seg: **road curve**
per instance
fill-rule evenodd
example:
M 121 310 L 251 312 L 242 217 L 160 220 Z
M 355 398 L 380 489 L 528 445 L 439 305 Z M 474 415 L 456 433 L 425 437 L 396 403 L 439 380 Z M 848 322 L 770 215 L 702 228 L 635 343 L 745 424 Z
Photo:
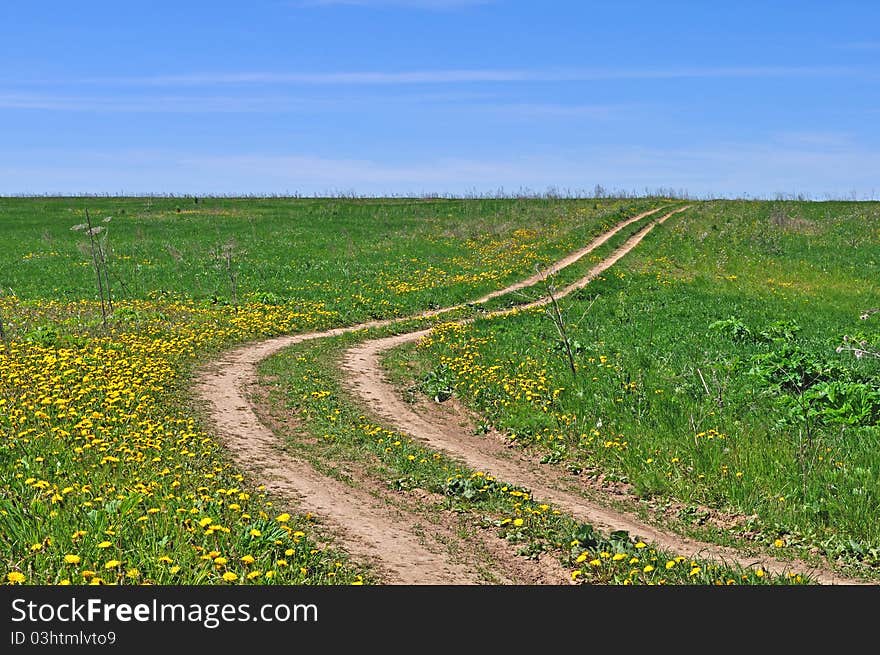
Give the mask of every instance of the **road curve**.
M 461 304 L 406 317 L 374 321 L 317 332 L 282 336 L 239 346 L 198 370 L 194 394 L 206 404 L 217 433 L 239 466 L 261 480 L 268 490 L 291 499 L 329 524 L 350 552 L 375 564 L 387 576 L 388 582 L 402 584 L 469 584 L 477 582 L 472 571 L 427 548 L 402 521 L 371 495 L 316 472 L 311 466 L 283 452 L 277 436 L 259 420 L 247 396 L 257 383 L 257 363 L 294 344 L 446 313 L 467 305 Z M 585 498 L 570 484 L 520 455 L 499 452 L 496 446 L 437 416 L 419 414 L 403 401 L 384 375 L 379 360 L 381 352 L 429 334 L 430 330 L 417 331 L 363 342 L 345 352 L 341 366 L 346 374 L 345 386 L 365 403 L 369 410 L 413 437 L 466 463 L 472 468 L 489 472 L 504 481 L 529 488 L 534 495 L 604 530 L 624 530 L 677 553 L 761 567 L 772 572 L 800 571 L 825 584 L 857 584 L 861 582 L 808 566 L 764 557 L 744 558 L 734 550 L 671 535 Z M 467 304 L 478 304 L 537 283 L 595 250 L 629 225 L 661 210 L 656 208 L 624 220 L 541 273 L 481 297 Z M 585 286 L 635 247 L 652 230 L 678 212 L 687 210 L 687 205 L 667 213 L 643 227 L 583 277 L 554 293 L 557 299 Z M 534 302 L 488 314 L 498 317 L 551 302 L 547 295 Z

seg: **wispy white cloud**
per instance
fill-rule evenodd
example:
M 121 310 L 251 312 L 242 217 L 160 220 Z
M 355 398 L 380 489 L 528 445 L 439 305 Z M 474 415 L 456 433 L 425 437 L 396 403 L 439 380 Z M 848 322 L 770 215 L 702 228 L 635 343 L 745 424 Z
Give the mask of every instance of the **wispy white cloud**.
M 353 110 L 360 111 L 369 106 L 413 105 L 445 112 L 466 112 L 472 116 L 496 115 L 514 119 L 548 118 L 553 119 L 576 118 L 603 120 L 621 116 L 632 107 L 626 106 L 544 103 L 499 102 L 489 94 L 469 93 L 446 94 L 418 93 L 385 95 L 361 94 L 342 102 L 337 98 L 310 96 L 193 96 L 141 95 L 134 97 L 79 96 L 27 93 L 0 93 L 0 109 L 71 112 L 118 113 L 287 113 L 317 111 L 347 112 Z
M 510 103 L 476 104 L 469 107 L 470 111 L 496 113 L 496 114 L 513 118 L 531 119 L 540 118 L 556 119 L 577 118 L 604 120 L 622 116 L 631 110 L 633 106 L 623 105 L 600 105 L 549 103 L 522 103 L 512 102 Z
M 435 71 L 385 72 L 378 71 L 309 73 L 305 72 L 278 73 L 274 72 L 209 73 L 180 74 L 122 78 L 92 78 L 84 81 L 103 83 L 122 83 L 126 84 L 168 86 L 179 85 L 186 86 L 260 84 L 276 85 L 284 84 L 321 85 L 390 85 L 455 83 L 528 81 L 533 75 L 523 71 L 491 70 L 439 70 Z
M 211 72 L 123 77 L 93 77 L 76 81 L 81 83 L 153 86 L 207 86 L 240 85 L 408 85 L 485 83 L 572 82 L 585 81 L 696 78 L 759 78 L 782 77 L 817 77 L 861 74 L 862 70 L 846 67 L 816 66 L 753 66 L 749 67 L 691 67 L 673 68 L 536 70 L 518 69 L 453 69 L 409 71 L 291 72 Z
M 841 150 L 839 149 L 851 149 L 855 144 L 855 136 L 851 133 L 840 131 L 784 131 L 773 135 L 773 139 L 778 143 L 788 147 L 817 148 Z
M 839 44 L 838 47 L 847 50 L 867 50 L 869 51 L 880 50 L 880 41 L 860 41 L 858 42 L 852 42 Z
M 245 96 L 239 97 L 167 96 L 115 97 L 91 96 L 71 96 L 47 94 L 0 93 L 0 109 L 15 109 L 57 111 L 115 113 L 246 113 L 275 112 L 317 107 L 322 104 L 329 105 L 329 101 L 322 103 L 318 101 L 295 98 L 281 98 Z
M 82 112 L 121 113 L 275 113 L 307 111 L 347 111 L 368 106 L 413 105 L 448 108 L 457 107 L 467 110 L 479 110 L 484 106 L 495 106 L 502 112 L 507 105 L 487 105 L 496 100 L 496 94 L 460 90 L 452 91 L 409 90 L 398 93 L 356 91 L 341 97 L 337 94 L 287 94 L 197 95 L 151 95 L 149 88 L 134 95 L 70 95 L 48 92 L 43 93 L 12 91 L 0 91 L 0 109 L 13 109 Z M 591 107 L 571 107 L 572 113 L 588 113 Z M 602 107 L 595 107 L 597 115 L 602 111 Z M 551 105 L 546 107 L 547 111 L 552 111 Z

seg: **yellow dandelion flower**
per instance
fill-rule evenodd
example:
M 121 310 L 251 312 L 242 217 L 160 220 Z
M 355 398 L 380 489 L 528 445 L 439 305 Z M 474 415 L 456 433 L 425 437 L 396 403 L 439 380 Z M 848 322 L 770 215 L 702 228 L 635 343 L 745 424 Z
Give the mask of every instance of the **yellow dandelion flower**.
M 646 547 L 646 543 L 640 541 L 636 543 L 635 546 L 638 549 L 642 549 Z
M 246 576 L 248 580 L 252 580 L 262 575 L 262 572 L 257 570 L 258 571 L 253 571 L 247 574 L 247 576 Z
M 676 565 L 676 561 L 674 560 L 668 560 L 666 564 L 666 569 L 670 569 L 674 567 Z
M 231 582 L 237 580 L 238 576 L 234 573 L 230 571 L 227 571 L 223 573 L 222 578 L 224 581 Z
M 601 565 L 601 560 L 599 559 L 594 559 L 589 562 L 591 566 L 597 567 Z
M 691 576 L 695 576 L 701 572 L 701 568 L 697 566 L 694 566 L 691 570 L 689 574 Z
M 779 548 L 781 548 L 785 546 L 785 544 L 783 540 L 777 538 L 774 542 L 774 547 Z
M 513 520 L 513 525 L 517 527 L 519 527 L 523 525 L 524 521 L 522 518 L 517 518 Z
M 72 554 L 68 554 L 63 557 L 66 564 L 76 564 L 80 563 L 81 559 L 80 555 Z
M 107 570 L 115 569 L 121 565 L 121 561 L 113 559 L 105 563 L 104 568 Z
M 643 568 L 643 572 L 645 573 L 649 573 L 655 570 L 655 567 L 649 564 Z
M 8 573 L 7 578 L 10 584 L 19 584 L 25 582 L 26 576 L 21 573 L 17 571 L 12 572 Z
M 258 537 L 262 535 L 261 531 L 257 529 L 251 529 L 250 531 L 250 535 L 253 536 Z
M 587 558 L 588 556 L 586 552 L 584 552 L 576 558 L 576 563 L 580 563 L 584 562 Z
M 756 570 L 755 574 L 757 577 L 762 578 L 765 574 L 765 573 L 762 568 L 761 570 L 760 568 Z
M 104 541 L 100 542 L 97 546 L 98 548 L 102 548 L 102 549 L 110 547 L 113 544 L 109 541 Z
M 289 513 L 283 513 L 276 517 L 276 521 L 280 522 L 281 523 L 285 523 L 289 521 L 291 517 Z
M 241 561 L 247 564 L 251 564 L 254 563 L 255 559 L 252 555 L 246 555 L 241 558 Z
M 172 575 L 178 573 L 181 569 L 181 568 L 178 564 L 174 566 L 170 567 L 169 571 Z

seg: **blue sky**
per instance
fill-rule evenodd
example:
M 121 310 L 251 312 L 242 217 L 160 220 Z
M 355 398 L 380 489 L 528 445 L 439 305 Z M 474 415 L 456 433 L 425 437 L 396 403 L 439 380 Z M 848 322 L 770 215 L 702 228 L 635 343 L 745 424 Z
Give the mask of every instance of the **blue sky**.
M 700 2 L 694 1 L 521 2 L 513 0 L 393 0 L 33 1 L 0 5 L 0 193 L 156 193 L 447 194 L 592 191 L 595 186 L 638 193 L 664 188 L 686 191 L 697 197 L 772 197 L 779 193 L 880 199 L 880 3 L 873 0 Z

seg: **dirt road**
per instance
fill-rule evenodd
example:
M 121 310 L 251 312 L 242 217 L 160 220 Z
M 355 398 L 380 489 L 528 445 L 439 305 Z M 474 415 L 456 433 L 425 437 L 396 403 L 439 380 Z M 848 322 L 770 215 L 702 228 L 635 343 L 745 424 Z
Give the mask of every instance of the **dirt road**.
M 239 466 L 266 485 L 267 489 L 320 518 L 342 548 L 372 565 L 386 584 L 565 583 L 565 571 L 552 561 L 520 562 L 488 576 L 479 558 L 505 549 L 505 544 L 483 534 L 471 551 L 444 547 L 455 535 L 454 525 L 427 525 L 418 513 L 390 502 L 379 488 L 365 480 L 353 486 L 321 474 L 284 451 L 275 433 L 260 420 L 251 401 L 257 385 L 256 367 L 260 361 L 293 344 L 369 328 L 381 327 L 420 317 L 436 316 L 463 307 L 459 305 L 404 318 L 377 321 L 319 332 L 278 337 L 237 347 L 198 371 L 195 393 L 206 404 L 213 426 Z M 507 482 L 531 488 L 533 495 L 605 530 L 622 529 L 677 553 L 763 566 L 767 571 L 807 571 L 823 584 L 857 583 L 828 572 L 765 558 L 744 559 L 734 551 L 670 535 L 588 499 L 576 482 L 503 447 L 500 438 L 475 439 L 472 432 L 462 425 L 462 417 L 442 411 L 418 411 L 403 401 L 384 375 L 379 362 L 381 353 L 397 345 L 419 339 L 430 331 L 422 330 L 364 342 L 346 351 L 342 363 L 348 388 L 360 399 L 369 411 L 400 430 L 478 470 L 486 471 Z M 657 209 L 628 218 L 542 273 L 486 295 L 469 304 L 477 304 L 538 283 L 544 276 L 574 263 L 603 244 L 627 226 L 661 210 Z M 655 227 L 688 207 L 677 208 L 648 223 L 583 277 L 555 293 L 557 298 L 583 287 L 629 252 Z M 549 296 L 531 303 L 490 315 L 499 316 L 549 303 Z

